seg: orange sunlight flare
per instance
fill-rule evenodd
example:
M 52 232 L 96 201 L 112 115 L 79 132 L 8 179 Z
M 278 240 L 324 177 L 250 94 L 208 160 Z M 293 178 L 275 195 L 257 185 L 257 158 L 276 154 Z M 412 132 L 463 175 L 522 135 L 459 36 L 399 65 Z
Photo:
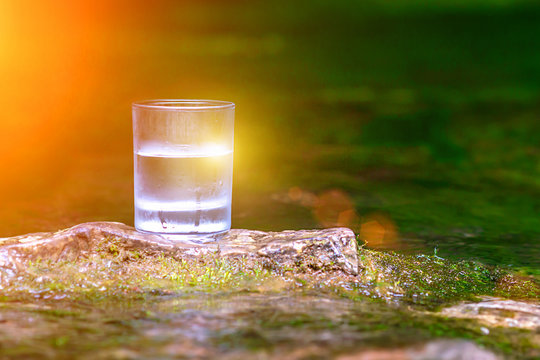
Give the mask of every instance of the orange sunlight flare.
M 110 6 L 106 1 L 85 2 L 79 1 L 69 2 L 9 1 L 1 1 L 0 10 L 0 78 L 2 82 L 0 89 L 0 162 L 11 171 L 15 183 L 24 177 L 26 182 L 37 169 L 54 169 L 73 156 L 69 146 L 75 146 L 84 136 L 85 124 L 92 118 L 89 112 L 91 100 L 95 98 L 104 82 L 103 66 L 98 56 L 107 44 L 101 40 L 106 38 L 106 30 L 110 20 Z M 6 176 L 0 186 L 10 188 Z

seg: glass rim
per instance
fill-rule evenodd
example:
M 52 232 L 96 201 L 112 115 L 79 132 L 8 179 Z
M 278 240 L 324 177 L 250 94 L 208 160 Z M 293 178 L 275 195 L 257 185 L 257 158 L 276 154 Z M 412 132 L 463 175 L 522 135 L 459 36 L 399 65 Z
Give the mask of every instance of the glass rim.
M 163 110 L 178 110 L 182 111 L 199 110 L 210 110 L 233 109 L 235 108 L 235 104 L 231 102 L 218 100 L 194 99 L 156 99 L 152 100 L 145 100 L 133 102 L 131 107 L 136 108 Z

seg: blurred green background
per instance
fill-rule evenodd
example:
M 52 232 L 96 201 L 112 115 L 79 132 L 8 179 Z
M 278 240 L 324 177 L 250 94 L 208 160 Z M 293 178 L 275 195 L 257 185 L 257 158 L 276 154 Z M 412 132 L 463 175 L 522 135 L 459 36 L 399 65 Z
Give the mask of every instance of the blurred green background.
M 511 267 L 529 274 L 540 275 L 540 3 L 504 0 L 236 1 L 189 1 L 64 3 L 5 2 L 0 17 L 0 77 L 4 79 L 0 99 L 0 160 L 3 165 L 0 195 L 0 236 L 56 229 L 85 221 L 108 220 L 133 224 L 132 186 L 131 101 L 156 98 L 209 98 L 236 102 L 233 227 L 276 230 L 349 225 L 370 247 L 408 252 L 425 253 L 456 259 L 466 258 Z

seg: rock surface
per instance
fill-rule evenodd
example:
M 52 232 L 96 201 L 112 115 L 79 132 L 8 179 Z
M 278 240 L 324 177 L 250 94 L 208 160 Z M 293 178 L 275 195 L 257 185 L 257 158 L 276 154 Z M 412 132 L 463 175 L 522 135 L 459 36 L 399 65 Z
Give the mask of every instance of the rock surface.
M 490 351 L 482 348 L 470 341 L 458 340 L 436 340 L 420 346 L 394 349 L 380 349 L 364 351 L 354 354 L 339 356 L 337 360 L 497 360 L 501 358 Z
M 533 330 L 539 328 L 538 286 L 532 279 L 521 279 L 507 272 L 468 261 L 455 262 L 435 256 L 398 254 L 358 248 L 354 232 L 344 228 L 275 232 L 233 230 L 216 241 L 201 243 L 175 242 L 156 235 L 140 233 L 133 228 L 119 223 L 96 222 L 78 225 L 58 232 L 29 234 L 0 240 L 0 347 L 14 358 L 39 358 L 45 349 L 47 358 L 150 358 L 159 357 L 295 359 L 318 358 L 367 359 L 496 359 L 509 349 L 524 358 L 539 358 L 538 333 Z M 501 296 L 473 303 L 480 295 Z M 468 301 L 439 311 L 434 311 L 458 301 Z M 513 297 L 529 301 L 521 302 L 501 299 Z M 442 340 L 441 337 L 462 338 L 467 340 Z M 478 322 L 456 318 L 474 319 Z
M 350 229 L 344 228 L 274 232 L 234 229 L 216 241 L 202 244 L 171 241 L 157 235 L 141 233 L 129 226 L 113 222 L 92 222 L 81 224 L 61 231 L 49 233 L 37 233 L 7 238 L 0 238 L 0 269 L 17 270 L 30 260 L 42 259 L 63 260 L 73 260 L 97 248 L 101 242 L 109 238 L 118 238 L 122 240 L 121 245 L 127 249 L 141 251 L 147 254 L 165 254 L 175 257 L 196 257 L 210 253 L 218 253 L 223 257 L 240 256 L 255 257 L 284 266 L 294 267 L 300 265 L 316 269 L 339 270 L 349 274 L 358 274 L 358 250 L 355 235 Z
M 489 326 L 513 327 L 534 330 L 540 330 L 540 304 L 521 302 L 511 300 L 492 298 L 488 298 L 480 302 L 474 303 L 464 303 L 443 309 L 440 314 L 449 317 L 474 319 Z

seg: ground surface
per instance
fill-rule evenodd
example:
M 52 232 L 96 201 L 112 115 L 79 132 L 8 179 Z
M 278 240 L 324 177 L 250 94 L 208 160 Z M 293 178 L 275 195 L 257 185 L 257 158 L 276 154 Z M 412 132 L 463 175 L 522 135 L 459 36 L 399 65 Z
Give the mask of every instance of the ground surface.
M 137 233 L 133 228 L 117 223 L 89 223 L 55 233 L 16 237 L 0 242 L 0 355 L 4 358 L 105 358 L 109 359 L 192 358 L 328 359 L 333 358 L 374 359 L 457 359 L 468 360 L 508 358 L 531 359 L 540 356 L 538 333 L 540 326 L 540 283 L 477 263 L 448 261 L 436 256 L 406 256 L 357 248 L 353 232 L 346 229 L 269 233 L 237 230 L 222 239 L 218 251 L 215 246 L 195 244 L 175 245 L 157 236 Z

